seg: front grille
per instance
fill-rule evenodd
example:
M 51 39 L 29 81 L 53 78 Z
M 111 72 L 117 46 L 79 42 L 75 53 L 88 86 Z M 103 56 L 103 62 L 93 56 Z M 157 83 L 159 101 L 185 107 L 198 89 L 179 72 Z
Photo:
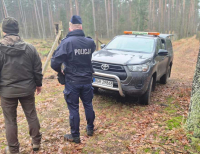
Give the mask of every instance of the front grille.
M 115 75 L 119 77 L 121 81 L 122 80 L 125 80 L 127 78 L 127 74 L 124 68 L 124 66 L 120 65 L 112 64 L 97 62 L 92 62 L 92 64 L 95 72 L 96 71 L 101 73 L 105 73 Z M 108 70 L 104 70 L 100 67 L 104 64 L 108 64 L 109 65 L 109 69 Z
M 123 66 L 119 65 L 111 64 L 107 64 L 109 65 L 109 69 L 105 71 L 119 72 L 125 72 L 125 70 Z M 99 69 L 103 70 L 101 66 L 104 64 L 105 64 L 107 63 L 93 62 L 92 63 L 94 69 Z

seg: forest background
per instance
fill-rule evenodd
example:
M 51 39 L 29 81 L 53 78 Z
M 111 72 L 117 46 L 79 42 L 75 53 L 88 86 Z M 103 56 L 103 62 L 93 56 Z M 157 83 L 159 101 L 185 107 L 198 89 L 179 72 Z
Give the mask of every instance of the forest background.
M 55 38 L 55 28 L 54 24 L 60 21 L 63 23 L 64 35 L 66 35 L 68 31 L 68 24 L 72 15 L 76 14 L 81 16 L 83 21 L 83 27 L 87 36 L 95 37 L 95 31 L 97 31 L 99 38 L 111 38 L 116 35 L 123 34 L 123 30 L 142 31 L 157 31 L 163 33 L 170 33 L 175 34 L 176 39 L 193 36 L 196 32 L 200 22 L 199 9 L 200 7 L 199 0 L 0 0 L 0 23 L 4 17 L 9 16 L 15 17 L 20 22 L 20 34 L 24 39 L 31 38 Z
M 193 133 L 186 132 L 184 126 L 188 114 L 189 108 L 192 85 L 192 81 L 195 69 L 197 56 L 199 51 L 199 41 L 194 36 L 198 30 L 200 34 L 200 0 L 0 0 L 0 24 L 5 16 L 11 16 L 17 19 L 20 25 L 20 36 L 35 46 L 42 57 L 43 63 L 46 59 L 46 56 L 49 52 L 55 38 L 55 24 L 62 20 L 63 26 L 63 37 L 68 33 L 68 24 L 72 15 L 76 14 L 81 16 L 83 21 L 83 28 L 87 36 L 95 37 L 95 30 L 101 40 L 108 42 L 112 37 L 122 34 L 124 30 L 139 31 L 157 31 L 161 33 L 170 33 L 175 35 L 174 39 L 181 39 L 177 41 L 173 41 L 174 57 L 174 65 L 172 71 L 172 77 L 167 85 L 158 84 L 156 90 L 152 95 L 153 104 L 148 106 L 143 106 L 139 105 L 130 98 L 119 98 L 103 91 L 95 95 L 93 103 L 97 117 L 95 121 L 96 123 L 95 134 L 93 138 L 88 138 L 85 131 L 86 124 L 84 114 L 83 106 L 80 107 L 81 121 L 81 135 L 82 144 L 76 145 L 63 142 L 63 136 L 69 128 L 69 123 L 66 119 L 68 112 L 66 108 L 66 104 L 63 98 L 63 87 L 57 83 L 56 74 L 49 68 L 44 77 L 44 85 L 42 94 L 36 97 L 37 110 L 41 124 L 43 136 L 42 147 L 40 154 L 47 153 L 134 153 L 153 153 L 157 154 L 172 153 L 200 153 L 200 138 L 193 138 Z M 19 136 L 22 153 L 30 153 L 31 149 L 27 126 L 21 106 L 18 110 Z M 0 154 L 6 146 L 4 127 L 3 114 L 0 107 Z

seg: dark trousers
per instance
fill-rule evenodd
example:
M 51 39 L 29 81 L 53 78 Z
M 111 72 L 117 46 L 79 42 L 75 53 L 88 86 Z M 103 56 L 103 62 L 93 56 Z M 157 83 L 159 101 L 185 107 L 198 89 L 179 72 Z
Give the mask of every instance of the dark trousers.
M 80 136 L 79 127 L 80 123 L 79 108 L 79 96 L 82 101 L 84 106 L 87 123 L 87 129 L 92 130 L 93 130 L 94 126 L 95 113 L 93 109 L 92 101 L 93 97 L 93 89 L 92 84 L 85 84 L 81 85 L 69 83 L 66 83 L 64 92 L 65 94 L 65 99 L 67 103 L 70 115 L 69 117 L 71 130 L 71 133 L 73 137 L 78 137 Z
M 41 135 L 39 131 L 40 130 L 40 126 L 36 111 L 35 106 L 35 98 L 34 94 L 31 95 L 26 97 L 14 98 L 7 98 L 1 97 L 1 108 L 2 106 L 5 122 L 6 132 L 6 136 L 10 152 L 13 153 L 18 153 L 19 151 L 18 133 L 17 122 L 17 111 L 18 101 L 20 102 L 24 112 L 29 125 L 29 133 L 32 138 L 32 143 L 37 145 L 40 144 L 41 140 Z

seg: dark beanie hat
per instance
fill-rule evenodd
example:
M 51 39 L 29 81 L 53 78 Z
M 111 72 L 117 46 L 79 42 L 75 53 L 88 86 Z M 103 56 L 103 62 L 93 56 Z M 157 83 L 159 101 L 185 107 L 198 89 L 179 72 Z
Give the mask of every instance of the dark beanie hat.
M 74 15 L 73 17 L 72 15 L 71 22 L 73 24 L 82 24 L 82 20 L 80 16 Z
M 19 32 L 19 27 L 18 22 L 15 18 L 11 17 L 6 17 L 8 18 L 4 18 L 2 26 L 2 31 L 6 33 L 7 34 L 18 34 Z

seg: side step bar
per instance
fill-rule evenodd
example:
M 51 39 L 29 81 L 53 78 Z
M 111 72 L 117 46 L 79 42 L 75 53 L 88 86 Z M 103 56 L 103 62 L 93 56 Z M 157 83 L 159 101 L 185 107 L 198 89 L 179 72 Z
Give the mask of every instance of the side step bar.
M 122 97 L 126 97 L 125 96 L 123 92 L 120 80 L 118 76 L 114 75 L 107 74 L 103 73 L 96 72 L 94 73 L 93 74 L 93 75 L 105 77 L 112 78 L 116 80 L 118 84 L 118 88 L 114 88 L 108 87 L 101 85 L 93 83 L 92 82 L 92 86 L 101 88 L 115 91 L 119 91 L 119 93 Z

